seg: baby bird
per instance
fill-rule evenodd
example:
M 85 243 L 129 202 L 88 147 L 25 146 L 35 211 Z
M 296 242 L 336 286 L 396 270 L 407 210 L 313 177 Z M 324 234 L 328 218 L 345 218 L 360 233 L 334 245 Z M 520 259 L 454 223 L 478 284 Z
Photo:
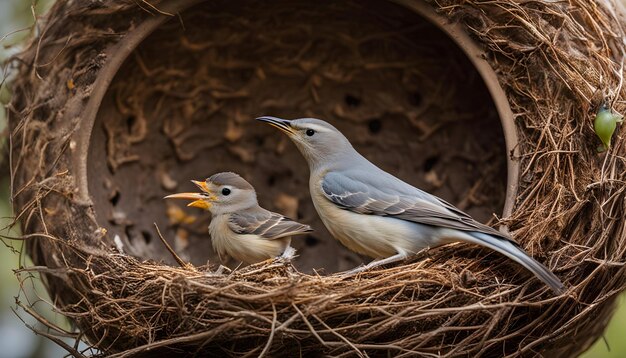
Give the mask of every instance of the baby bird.
M 269 211 L 259 206 L 255 190 L 252 185 L 236 173 L 224 172 L 212 175 L 205 182 L 191 180 L 201 191 L 201 193 L 181 193 L 169 195 L 164 198 L 195 200 L 187 205 L 211 212 L 212 218 L 209 228 L 213 247 L 221 259 L 226 255 L 248 264 L 255 263 L 283 255 L 290 255 L 293 251 L 290 245 L 292 235 L 304 234 L 313 231 L 310 226 L 296 222 L 280 214 Z

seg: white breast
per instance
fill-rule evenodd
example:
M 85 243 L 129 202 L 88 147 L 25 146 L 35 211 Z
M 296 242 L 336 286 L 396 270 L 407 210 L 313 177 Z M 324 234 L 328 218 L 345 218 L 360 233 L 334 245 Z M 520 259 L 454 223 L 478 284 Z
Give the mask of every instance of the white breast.
M 290 238 L 284 238 L 272 240 L 266 239 L 256 235 L 251 235 L 247 234 L 243 235 L 233 232 L 228 225 L 228 214 L 214 216 L 209 227 L 213 247 L 222 260 L 225 255 L 230 256 L 237 260 L 250 264 L 277 257 L 283 253 L 290 243 Z
M 410 253 L 417 252 L 427 247 L 437 246 L 437 240 L 433 235 L 433 230 L 425 226 L 396 218 L 361 214 L 339 208 L 327 199 L 322 192 L 321 186 L 318 181 L 317 184 L 311 182 L 311 186 L 317 185 L 317 188 L 311 187 L 311 194 L 314 205 L 320 217 L 330 233 L 344 245 L 354 251 L 375 258 L 385 258 L 401 252 Z

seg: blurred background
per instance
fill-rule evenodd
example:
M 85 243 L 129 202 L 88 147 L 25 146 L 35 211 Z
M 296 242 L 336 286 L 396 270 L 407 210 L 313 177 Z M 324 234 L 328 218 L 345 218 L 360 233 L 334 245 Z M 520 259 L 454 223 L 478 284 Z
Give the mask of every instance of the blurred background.
M 23 242 L 0 239 L 0 358 L 53 357 L 62 357 L 67 355 L 66 351 L 51 341 L 35 334 L 29 327 L 46 332 L 43 325 L 19 308 L 17 301 L 33 306 L 46 319 L 57 324 L 65 329 L 70 329 L 69 323 L 60 315 L 54 312 L 45 289 L 37 277 L 27 273 L 15 274 L 14 270 L 32 265 L 25 255 L 21 255 Z M 45 14 L 54 0 L 0 0 L 0 63 L 13 54 L 19 51 L 19 45 L 32 34 L 31 28 L 35 20 L 34 15 Z M 8 228 L 13 219 L 9 199 L 9 179 L 3 174 L 0 177 L 0 236 L 19 237 L 19 229 L 12 230 Z M 10 88 L 3 80 L 7 78 L 7 70 L 3 65 L 0 71 L 0 102 L 2 106 L 0 110 L 0 148 L 6 144 L 6 123 L 5 106 L 10 98 Z M 0 173 L 4 173 L 8 173 L 8 164 L 0 157 Z M 75 340 L 66 339 L 72 346 Z
M 22 274 L 16 275 L 13 271 L 31 264 L 22 253 L 22 242 L 0 238 L 0 358 L 43 357 L 61 357 L 66 354 L 65 350 L 40 335 L 33 333 L 29 326 L 39 330 L 45 329 L 36 320 L 19 308 L 16 302 L 29 302 L 34 305 L 42 316 L 66 329 L 70 328 L 69 323 L 65 321 L 61 315 L 55 313 L 40 281 L 31 275 Z M 54 0 L 0 0 L 0 63 L 19 50 L 19 45 L 36 30 L 31 29 L 36 17 L 46 13 Z M 623 295 L 619 301 L 618 308 L 605 334 L 605 340 L 599 339 L 590 350 L 582 356 L 586 358 L 626 357 L 626 340 L 624 336 L 626 329 L 626 296 Z M 7 177 L 0 177 L 0 235 L 16 237 L 20 234 L 17 229 L 9 229 L 12 214 L 9 199 L 9 182 Z M 5 145 L 6 121 L 4 107 L 10 98 L 10 86 L 3 84 L 0 88 L 0 101 L 2 105 L 0 109 L 0 146 Z M 7 172 L 8 163 L 0 161 L 0 166 L 4 166 L 0 173 Z M 0 71 L 0 84 L 6 76 L 5 68 Z M 73 346 L 74 340 L 66 339 Z

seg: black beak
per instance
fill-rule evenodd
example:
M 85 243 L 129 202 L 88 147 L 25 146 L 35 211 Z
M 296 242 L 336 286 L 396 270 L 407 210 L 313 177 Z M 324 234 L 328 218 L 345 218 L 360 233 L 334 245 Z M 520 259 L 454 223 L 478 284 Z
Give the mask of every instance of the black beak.
M 291 121 L 275 117 L 267 116 L 262 116 L 255 119 L 259 121 L 265 122 L 287 133 L 288 134 L 292 134 L 294 133 L 293 129 L 291 125 Z

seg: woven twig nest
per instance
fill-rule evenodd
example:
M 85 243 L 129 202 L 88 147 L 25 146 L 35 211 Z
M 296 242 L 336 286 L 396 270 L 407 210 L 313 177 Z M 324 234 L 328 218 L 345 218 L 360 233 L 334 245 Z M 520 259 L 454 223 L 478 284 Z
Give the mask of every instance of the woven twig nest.
M 204 355 L 210 353 L 271 356 L 326 355 L 571 355 L 583 351 L 601 334 L 611 314 L 615 297 L 624 289 L 626 257 L 624 161 L 626 149 L 619 130 L 609 151 L 599 155 L 591 120 L 601 102 L 623 112 L 623 22 L 613 1 L 535 2 L 418 1 L 262 2 L 261 1 L 58 1 L 28 48 L 13 62 L 16 72 L 10 114 L 13 197 L 30 253 L 60 311 L 72 318 L 87 340 L 105 354 L 122 356 L 159 351 Z M 404 179 L 450 201 L 483 222 L 505 226 L 524 248 L 563 279 L 569 291 L 558 298 L 526 271 L 495 253 L 468 245 L 450 245 L 422 253 L 406 262 L 345 279 L 333 274 L 365 260 L 343 249 L 323 228 L 309 200 L 306 164 L 285 137 L 251 120 L 260 115 L 322 118 L 335 124 L 368 159 Z M 293 239 L 299 255 L 292 264 L 280 262 L 217 270 L 218 261 L 211 251 L 207 217 L 162 201 L 163 195 L 193 188 L 188 181 L 226 170 L 239 172 L 257 188 L 260 204 L 314 226 L 314 235 Z M 181 258 L 190 264 L 179 267 L 157 236 L 153 222 Z

